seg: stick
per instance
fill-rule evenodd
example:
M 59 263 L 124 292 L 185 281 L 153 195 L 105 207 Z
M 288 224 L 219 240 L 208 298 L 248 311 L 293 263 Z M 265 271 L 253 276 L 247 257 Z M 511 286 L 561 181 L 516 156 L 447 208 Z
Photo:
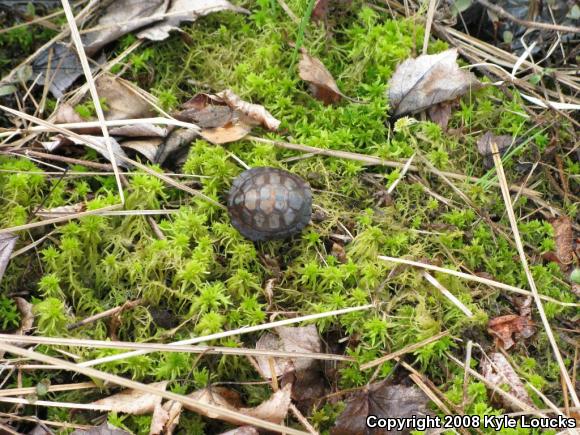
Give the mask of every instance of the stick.
M 498 148 L 496 143 L 492 141 L 491 146 L 493 154 L 493 158 L 496 168 L 504 201 L 520 259 L 526 275 L 535 302 L 547 335 L 551 345 L 562 375 L 568 388 L 570 395 L 575 406 L 580 406 L 580 401 L 568 373 L 548 320 L 534 279 L 529 267 L 521 239 L 514 211 L 512 205 L 509 190 L 507 187 L 507 180 L 505 175 Z

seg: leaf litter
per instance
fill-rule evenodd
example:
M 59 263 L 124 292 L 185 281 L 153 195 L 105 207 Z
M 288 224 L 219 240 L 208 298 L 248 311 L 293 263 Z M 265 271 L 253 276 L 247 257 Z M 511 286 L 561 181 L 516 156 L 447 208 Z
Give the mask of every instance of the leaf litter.
M 434 55 L 422 55 L 413 59 L 407 59 L 399 65 L 389 82 L 388 97 L 393 117 L 398 117 L 423 111 L 437 104 L 453 100 L 465 94 L 471 89 L 478 87 L 480 83 L 473 74 L 460 68 L 457 63 L 457 49 L 450 49 Z
M 97 22 L 94 30 L 82 36 L 82 40 L 85 52 L 89 58 L 95 58 L 103 47 L 129 33 L 141 29 L 136 36 L 141 39 L 160 41 L 166 39 L 171 31 L 178 30 L 181 23 L 186 22 L 193 22 L 199 17 L 213 13 L 226 10 L 239 13 L 248 13 L 246 9 L 236 6 L 225 0 L 119 0 L 111 3 L 103 12 Z M 33 71 L 42 78 L 38 81 L 43 84 L 47 79 L 46 74 L 50 70 L 49 89 L 55 98 L 61 98 L 66 90 L 83 74 L 82 67 L 75 50 L 67 44 L 56 42 L 41 54 L 33 63 Z M 105 58 L 101 56 L 96 64 L 102 64 Z
M 330 435 L 365 435 L 370 433 L 366 423 L 367 415 L 386 416 L 394 418 L 420 417 L 430 415 L 427 405 L 429 399 L 417 386 L 392 385 L 386 380 L 368 385 L 361 390 L 349 395 L 346 400 L 346 407 L 337 419 Z M 373 429 L 373 434 L 396 434 L 409 433 L 404 431 L 382 429 Z
M 493 385 L 500 388 L 505 384 L 508 388 L 508 392 L 524 403 L 533 408 L 535 407 L 521 380 L 509 362 L 503 354 L 498 352 L 494 352 L 487 358 L 483 360 L 481 370 L 483 377 Z M 498 396 L 491 393 L 494 398 L 500 403 L 502 407 L 516 411 L 522 410 L 508 399 L 503 396 Z
M 12 253 L 16 244 L 18 236 L 10 233 L 0 234 L 0 281 L 1 281 L 9 262 Z

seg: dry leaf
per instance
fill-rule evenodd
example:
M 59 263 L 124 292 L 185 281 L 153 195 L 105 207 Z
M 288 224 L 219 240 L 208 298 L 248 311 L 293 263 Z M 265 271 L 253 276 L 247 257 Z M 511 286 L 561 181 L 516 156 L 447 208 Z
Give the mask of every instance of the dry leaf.
M 339 102 L 343 96 L 331 74 L 320 60 L 309 55 L 305 49 L 301 49 L 301 59 L 298 66 L 300 78 L 309 83 L 310 91 L 315 98 L 321 101 L 326 105 L 335 104 Z
M 529 338 L 535 333 L 534 322 L 528 317 L 516 315 L 504 315 L 490 320 L 488 324 L 488 331 L 494 336 L 496 344 L 506 350 L 512 347 L 516 342 L 522 338 Z
M 183 22 L 194 22 L 198 17 L 207 15 L 212 13 L 226 10 L 243 13 L 249 13 L 246 9 L 235 6 L 225 0 L 172 0 L 171 5 L 166 12 L 167 16 L 164 20 L 137 34 L 138 38 L 145 38 L 157 41 L 165 39 L 169 36 L 170 31 L 179 29 L 179 25 Z
M 51 152 L 65 145 L 69 145 L 73 144 L 86 146 L 96 151 L 108 160 L 110 161 L 109 153 L 106 145 L 105 138 L 101 136 L 79 135 L 81 138 L 85 139 L 85 141 L 72 137 L 60 135 L 56 135 L 51 142 L 41 142 L 44 148 Z M 118 166 L 129 168 L 132 166 L 116 156 L 128 157 L 119 144 L 114 138 L 110 137 L 109 139 L 112 150 L 115 155 Z
M 162 408 L 168 413 L 168 418 L 165 424 L 164 431 L 164 435 L 172 435 L 174 431 L 179 423 L 180 418 L 183 407 L 182 403 L 171 400 L 164 403 Z
M 232 91 L 229 88 L 216 95 L 220 98 L 232 109 L 239 112 L 248 118 L 241 120 L 247 123 L 253 123 L 260 124 L 269 130 L 273 131 L 277 130 L 280 124 L 280 121 L 273 117 L 263 106 L 247 102 L 243 100 Z
M 443 102 L 433 106 L 428 109 L 428 113 L 429 117 L 433 122 L 437 124 L 446 132 L 448 124 L 452 112 L 453 102 Z
M 238 403 L 239 397 L 234 391 L 221 387 L 213 387 L 197 391 L 189 395 L 189 397 L 204 403 L 236 411 L 246 415 L 279 424 L 284 420 L 288 412 L 291 400 L 291 385 L 286 385 L 285 387 L 276 392 L 266 401 L 254 408 L 240 408 Z M 232 418 L 221 418 L 221 419 L 237 425 L 243 425 L 245 421 Z M 208 412 L 205 416 L 212 418 L 218 418 L 214 413 Z M 185 408 L 197 412 L 197 409 L 191 409 L 184 405 Z
M 148 414 L 153 413 L 157 405 L 160 405 L 162 398 L 157 395 L 136 390 L 128 389 L 116 394 L 96 401 L 91 403 L 94 405 L 106 406 L 117 412 L 138 415 Z M 152 387 L 164 392 L 169 382 L 166 381 L 149 384 Z
M 99 98 L 104 99 L 105 103 L 107 109 L 104 114 L 107 120 L 117 120 L 147 118 L 155 114 L 153 106 L 133 90 L 131 83 L 123 79 L 108 75 L 103 75 L 97 79 L 95 84 Z
M 572 225 L 572 220 L 567 216 L 560 216 L 552 221 L 551 224 L 554 230 L 554 238 L 556 246 L 556 256 L 559 263 L 565 266 L 570 265 L 574 260 L 574 231 Z
M 131 124 L 133 125 L 128 125 L 109 129 L 109 134 L 112 136 L 135 137 L 141 138 L 148 137 L 163 138 L 167 136 L 168 132 L 168 128 L 161 127 L 151 124 Z
M 255 427 L 251 426 L 242 426 L 235 429 L 225 432 L 219 435 L 259 435 L 259 432 Z
M 237 116 L 234 110 L 225 103 L 222 99 L 210 94 L 200 93 L 193 97 L 181 106 L 183 110 L 174 115 L 175 118 L 185 122 L 193 123 L 202 128 L 213 128 L 220 127 L 236 122 Z
M 256 349 L 276 351 L 311 353 L 320 353 L 322 348 L 322 343 L 315 325 L 310 325 L 305 327 L 282 327 L 274 329 L 277 335 L 270 333 L 266 333 L 260 338 L 256 344 Z M 310 369 L 316 364 L 316 360 L 312 359 L 298 358 L 275 358 L 274 366 L 277 378 L 278 377 L 293 371 L 297 372 Z M 270 380 L 273 376 L 271 371 L 268 357 L 255 357 L 263 377 Z
M 456 61 L 457 57 L 457 49 L 451 49 L 434 55 L 422 55 L 416 58 L 406 60 L 398 66 L 389 83 L 388 97 L 393 117 L 397 117 L 421 111 L 441 102 L 453 100 L 465 94 L 473 86 L 480 85 L 473 74 L 459 68 Z
M 485 359 L 482 364 L 482 374 L 487 381 L 496 386 L 501 388 L 502 385 L 509 385 L 508 392 L 516 397 L 516 398 L 534 408 L 535 407 L 528 394 L 521 380 L 503 354 L 497 352 L 490 355 L 490 359 Z M 514 404 L 502 396 L 494 395 L 504 408 L 519 411 L 520 407 Z
M 147 158 L 150 162 L 155 162 L 155 158 L 157 154 L 161 144 L 164 142 L 164 138 L 141 138 L 143 139 L 127 140 L 123 141 L 120 145 L 124 148 L 128 148 L 138 152 Z
M 130 432 L 125 431 L 120 429 L 105 421 L 100 425 L 87 430 L 79 429 L 72 432 L 71 435 L 130 435 Z
M 222 127 L 203 129 L 200 134 L 203 138 L 209 142 L 216 144 L 223 144 L 233 142 L 241 139 L 247 135 L 251 130 L 250 126 L 242 122 L 237 122 L 239 123 L 229 125 Z
M 477 144 L 477 149 L 479 153 L 484 159 L 484 166 L 488 169 L 494 166 L 492 149 L 490 144 L 494 143 L 496 144 L 501 155 L 503 155 L 508 148 L 514 143 L 512 136 L 504 135 L 497 136 L 488 131 L 482 136 L 478 139 Z
M 33 305 L 24 299 L 20 297 L 16 297 L 14 298 L 21 317 L 21 321 L 19 329 L 14 334 L 20 335 L 24 335 L 30 331 L 33 327 L 34 322 Z
M 176 160 L 178 160 L 180 156 L 185 156 L 189 150 L 190 145 L 194 139 L 198 138 L 199 135 L 197 131 L 192 129 L 186 129 L 176 128 L 170 132 L 165 141 L 159 147 L 155 156 L 154 162 L 160 164 L 164 163 L 171 155 Z
M 427 407 L 428 399 L 422 391 L 414 386 L 408 387 L 401 385 L 390 385 L 385 381 L 368 385 L 362 390 L 349 395 L 346 403 L 346 407 L 342 413 L 337 419 L 334 426 L 331 430 L 331 435 L 365 435 L 369 433 L 366 424 L 367 415 L 374 415 L 382 417 L 397 418 L 421 417 L 429 414 Z M 372 433 L 378 435 L 408 433 L 384 429 L 375 429 Z
M 56 207 L 49 209 L 41 208 L 36 212 L 36 216 L 42 219 L 51 219 L 57 217 L 74 214 L 82 212 L 86 210 L 86 203 L 78 203 L 71 205 Z
M 6 269 L 16 243 L 18 236 L 10 233 L 0 234 L 0 281 L 1 281 Z
M 153 413 L 151 421 L 150 431 L 150 435 L 159 435 L 165 428 L 168 422 L 169 418 L 169 414 L 167 410 L 159 402 L 155 407 Z

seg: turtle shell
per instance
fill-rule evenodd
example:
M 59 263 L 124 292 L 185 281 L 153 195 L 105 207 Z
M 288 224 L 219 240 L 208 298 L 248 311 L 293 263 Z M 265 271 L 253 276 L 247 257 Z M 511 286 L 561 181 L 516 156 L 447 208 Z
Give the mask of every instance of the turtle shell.
M 275 239 L 284 239 L 300 232 L 310 222 L 312 203 L 312 194 L 309 184 L 299 177 L 287 171 L 269 167 L 257 167 L 245 171 L 234 180 L 228 196 L 228 210 L 232 224 L 244 237 L 254 241 L 261 241 Z

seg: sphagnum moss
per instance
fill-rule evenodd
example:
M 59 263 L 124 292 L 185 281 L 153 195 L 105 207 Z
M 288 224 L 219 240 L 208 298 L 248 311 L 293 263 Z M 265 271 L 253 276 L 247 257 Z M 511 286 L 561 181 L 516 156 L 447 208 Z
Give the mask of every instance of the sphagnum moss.
M 305 313 L 320 312 L 380 301 L 379 308 L 316 322 L 321 334 L 349 334 L 353 339 L 345 351 L 361 364 L 445 330 L 488 346 L 487 319 L 511 310 L 507 299 L 494 290 L 435 273 L 436 278 L 476 315 L 470 320 L 412 269 L 402 269 L 385 280 L 393 266 L 377 260 L 377 254 L 441 259 L 447 268 L 462 264 L 471 270 L 488 272 L 501 282 L 526 288 L 526 277 L 515 260 L 516 249 L 477 215 L 483 209 L 504 228 L 508 228 L 498 188 L 457 183 L 479 210 L 472 209 L 445 184 L 429 173 L 418 174 L 434 191 L 453 202 L 445 204 L 430 196 L 419 184 L 406 179 L 397 186 L 392 204 L 378 207 L 374 194 L 397 179 L 400 172 L 332 158 L 309 157 L 284 163 L 296 153 L 244 140 L 221 148 L 200 140 L 193 143 L 182 172 L 201 175 L 201 190 L 222 203 L 232 181 L 243 170 L 230 156 L 231 152 L 250 166 L 271 166 L 289 169 L 308 180 L 314 189 L 314 202 L 327 216 L 291 240 L 254 244 L 242 238 L 220 209 L 172 190 L 150 175 L 140 174 L 128 178 L 127 209 L 162 208 L 168 203 L 179 206 L 179 213 L 156 220 L 166 239 L 158 240 L 145 217 L 88 217 L 57 227 L 55 235 L 41 246 L 38 257 L 32 251 L 13 260 L 0 286 L 5 294 L 18 287 L 32 292 L 39 334 L 104 339 L 109 335 L 105 321 L 68 332 L 66 327 L 73 321 L 141 297 L 145 304 L 123 314 L 116 332 L 120 340 L 174 340 L 267 322 L 269 310 Z M 131 55 L 125 77 L 152 91 L 168 109 L 200 92 L 230 88 L 244 98 L 263 105 L 282 122 L 283 135 L 261 132 L 265 136 L 325 148 L 347 150 L 391 159 L 407 158 L 419 150 L 436 168 L 481 177 L 486 171 L 474 145 L 481 131 L 491 130 L 497 134 L 523 134 L 530 141 L 505 163 L 509 174 L 515 173 L 515 160 L 547 145 L 547 133 L 524 116 L 519 99 L 509 100 L 495 88 L 489 86 L 464 98 L 451 120 L 449 134 L 431 122 L 421 122 L 395 132 L 388 128 L 385 88 L 398 62 L 419 52 L 424 30 L 409 20 L 393 20 L 357 2 L 334 26 L 330 37 L 322 26 L 307 25 L 303 45 L 329 68 L 344 93 L 366 102 L 325 106 L 312 98 L 298 77 L 289 42 L 296 40 L 297 27 L 273 1 L 261 0 L 245 4 L 252 12 L 250 16 L 220 13 L 205 17 L 185 29 L 189 38 L 174 37 L 142 48 Z M 21 171 L 17 174 L 0 171 L 1 227 L 23 224 L 50 192 L 46 206 L 54 207 L 86 200 L 90 209 L 116 202 L 114 177 L 57 180 L 29 172 L 43 169 L 24 159 L 0 156 L 0 169 Z M 241 357 L 150 354 L 105 364 L 100 368 L 145 382 L 170 379 L 171 390 L 186 393 L 214 382 L 260 380 L 251 365 Z M 463 371 L 448 361 L 445 352 L 460 353 L 463 345 L 448 336 L 415 352 L 410 359 L 439 386 L 451 403 L 463 404 Z M 539 331 L 526 351 L 521 343 L 512 355 L 520 374 L 562 406 L 558 371 L 543 331 Z M 532 271 L 542 293 L 564 301 L 573 301 L 557 267 L 534 262 Z M 519 223 L 524 242 L 540 253 L 553 249 L 553 230 L 545 221 L 529 220 Z M 465 413 L 499 414 L 482 383 L 470 378 Z M 339 367 L 338 387 L 347 389 L 364 385 L 372 376 L 354 364 Z M 222 425 L 187 412 L 179 423 L 183 433 L 217 433 Z M 109 414 L 109 421 L 138 433 L 148 433 L 150 417 Z M 341 403 L 313 409 L 312 422 L 325 433 L 343 407 Z M 346 263 L 331 255 L 331 235 L 345 228 L 355 237 L 346 246 Z M 238 385 L 248 404 L 259 404 L 270 394 L 268 386 Z M 94 391 L 52 394 L 53 400 L 85 402 L 94 398 Z M 115 350 L 73 349 L 84 360 L 119 353 Z M 548 303 L 545 308 L 550 319 L 571 314 L 570 310 Z M 226 346 L 252 345 L 255 335 L 216 342 Z M 48 419 L 70 421 L 70 413 L 57 408 L 48 409 Z M 263 289 L 267 279 L 277 278 L 271 307 Z M 0 301 L 1 318 L 14 318 L 14 305 Z M 377 380 L 388 376 L 396 365 L 389 361 L 380 368 Z M 299 15 L 304 13 L 307 2 L 295 0 L 287 3 Z M 34 372 L 23 377 L 25 385 L 35 385 L 43 376 Z M 548 182 L 541 181 L 536 188 L 552 200 Z M 565 167 L 572 174 L 580 173 L 577 163 L 566 160 Z M 434 40 L 428 51 L 437 53 L 447 46 Z M 526 214 L 526 201 L 517 201 L 515 210 Z M 126 36 L 118 47 L 128 46 L 134 38 Z M 576 213 L 574 204 L 564 204 L 570 214 Z M 364 176 L 371 171 L 379 187 Z M 88 150 L 86 158 L 97 159 L 97 154 Z M 66 373 L 57 372 L 59 379 L 68 379 Z

